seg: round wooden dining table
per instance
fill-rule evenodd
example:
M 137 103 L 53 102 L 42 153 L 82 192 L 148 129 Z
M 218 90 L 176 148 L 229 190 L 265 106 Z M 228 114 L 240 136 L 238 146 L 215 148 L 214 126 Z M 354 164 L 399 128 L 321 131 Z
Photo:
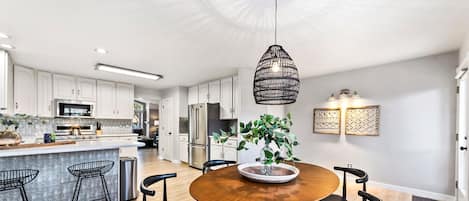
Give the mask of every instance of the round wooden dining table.
M 238 173 L 237 166 L 232 166 L 208 172 L 208 173 L 199 177 L 191 183 L 190 189 L 190 193 L 193 198 L 199 201 L 311 201 L 320 200 L 332 194 L 337 188 L 339 184 L 339 179 L 336 174 L 329 170 L 315 165 L 303 163 L 295 163 L 295 165 L 301 172 L 296 179 L 287 183 L 281 184 L 266 184 L 249 181 Z

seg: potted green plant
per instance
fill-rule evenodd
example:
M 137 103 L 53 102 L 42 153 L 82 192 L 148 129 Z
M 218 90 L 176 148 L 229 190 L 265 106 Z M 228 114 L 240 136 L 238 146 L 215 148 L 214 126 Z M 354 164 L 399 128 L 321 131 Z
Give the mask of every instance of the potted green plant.
M 300 161 L 293 153 L 293 147 L 299 145 L 295 134 L 289 132 L 292 125 L 291 115 L 290 113 L 284 118 L 276 117 L 272 115 L 268 114 L 261 115 L 259 119 L 251 121 L 247 123 L 240 123 L 240 131 L 242 138 L 238 146 L 238 150 L 248 150 L 247 143 L 252 143 L 257 145 L 262 141 L 264 142 L 264 146 L 261 151 L 260 157 L 260 161 L 264 166 L 263 174 L 268 175 L 272 175 L 272 164 L 278 164 L 283 161 Z

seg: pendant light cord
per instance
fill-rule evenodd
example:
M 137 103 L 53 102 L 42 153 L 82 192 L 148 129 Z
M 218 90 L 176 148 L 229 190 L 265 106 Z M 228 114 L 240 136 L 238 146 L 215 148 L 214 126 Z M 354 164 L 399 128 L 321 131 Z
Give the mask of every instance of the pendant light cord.
M 274 40 L 275 40 L 274 44 L 277 45 L 277 14 L 278 16 L 277 12 L 278 13 L 277 9 L 278 5 L 276 4 L 278 4 L 278 0 L 275 0 L 275 24 L 274 29 L 275 27 L 274 36 Z

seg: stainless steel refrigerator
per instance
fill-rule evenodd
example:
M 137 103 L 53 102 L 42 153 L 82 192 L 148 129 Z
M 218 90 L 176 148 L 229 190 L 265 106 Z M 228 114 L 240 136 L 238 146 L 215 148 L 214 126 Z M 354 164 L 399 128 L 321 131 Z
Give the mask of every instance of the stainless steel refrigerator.
M 189 165 L 194 168 L 203 169 L 203 163 L 207 161 L 209 157 L 209 136 L 214 132 L 219 131 L 219 129 L 227 130 L 229 127 L 229 122 L 227 121 L 220 120 L 219 116 L 220 112 L 219 104 L 201 103 L 203 104 L 195 104 L 189 106 Z

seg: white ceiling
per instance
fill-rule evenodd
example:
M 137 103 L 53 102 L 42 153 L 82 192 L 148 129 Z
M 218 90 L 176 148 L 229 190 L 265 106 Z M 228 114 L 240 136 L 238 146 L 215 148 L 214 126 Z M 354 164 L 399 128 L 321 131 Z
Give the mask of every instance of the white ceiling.
M 16 63 L 45 70 L 117 81 L 131 82 L 140 86 L 160 89 L 180 85 L 187 86 L 198 82 L 233 74 L 238 67 L 254 68 L 262 54 L 273 41 L 273 0 L 39 0 L 0 0 L 0 31 L 11 35 L 12 39 L 0 39 L 2 43 L 11 43 L 17 48 L 11 52 Z M 469 1 L 465 0 L 279 0 L 279 42 L 291 55 L 299 68 L 301 77 L 313 76 L 439 53 L 458 49 L 469 26 Z M 150 72 L 163 74 L 166 78 L 157 82 L 94 71 L 94 64 L 98 62 L 106 63 Z M 92 50 L 98 46 L 107 49 L 110 54 L 98 55 Z

